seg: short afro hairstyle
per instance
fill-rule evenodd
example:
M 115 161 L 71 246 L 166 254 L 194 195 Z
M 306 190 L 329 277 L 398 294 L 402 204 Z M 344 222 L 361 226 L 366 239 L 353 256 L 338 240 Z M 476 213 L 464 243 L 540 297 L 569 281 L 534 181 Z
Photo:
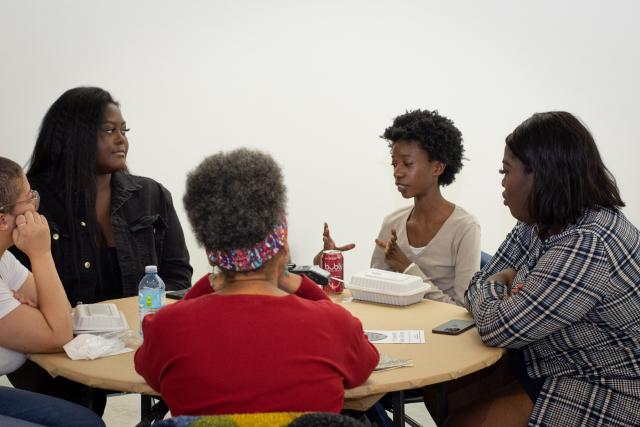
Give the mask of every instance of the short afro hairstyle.
M 242 148 L 227 152 L 222 152 L 205 158 L 187 177 L 186 190 L 183 201 L 187 214 L 198 242 L 208 250 L 220 250 L 225 251 L 248 248 L 265 239 L 275 226 L 283 222 L 286 214 L 286 190 L 280 168 L 270 155 L 258 151 Z
M 451 120 L 444 116 L 438 114 L 437 110 L 431 111 L 418 109 L 413 111 L 408 111 L 394 119 L 392 126 L 386 128 L 381 138 L 388 140 L 391 148 L 395 142 L 402 140 L 409 141 L 417 141 L 422 148 L 427 152 L 430 160 L 440 161 L 446 166 L 439 178 L 439 186 L 445 186 L 451 184 L 462 167 L 462 163 L 464 151 L 462 135 Z

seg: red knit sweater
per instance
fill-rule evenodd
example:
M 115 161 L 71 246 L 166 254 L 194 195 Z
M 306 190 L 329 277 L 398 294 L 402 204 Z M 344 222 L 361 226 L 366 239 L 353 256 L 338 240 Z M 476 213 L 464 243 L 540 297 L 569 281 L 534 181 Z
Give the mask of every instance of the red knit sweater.
M 295 295 L 282 296 L 248 295 L 214 295 L 205 277 L 199 281 L 185 299 L 164 308 L 155 315 L 145 317 L 143 324 L 144 342 L 135 355 L 135 367 L 151 387 L 159 391 L 174 416 L 286 411 L 316 411 L 339 412 L 343 406 L 344 389 L 358 386 L 366 380 L 378 362 L 378 352 L 365 336 L 360 321 L 339 305 L 330 301 L 315 283 L 303 276 L 302 284 Z

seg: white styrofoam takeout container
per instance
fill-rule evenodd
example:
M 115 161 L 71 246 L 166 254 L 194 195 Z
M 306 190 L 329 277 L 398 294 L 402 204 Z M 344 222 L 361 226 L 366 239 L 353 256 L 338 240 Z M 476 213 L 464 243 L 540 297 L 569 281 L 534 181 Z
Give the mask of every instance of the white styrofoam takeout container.
M 413 304 L 419 302 L 430 287 L 430 284 L 424 283 L 420 277 L 371 268 L 353 275 L 347 287 L 350 291 L 354 299 L 386 304 L 402 306 Z

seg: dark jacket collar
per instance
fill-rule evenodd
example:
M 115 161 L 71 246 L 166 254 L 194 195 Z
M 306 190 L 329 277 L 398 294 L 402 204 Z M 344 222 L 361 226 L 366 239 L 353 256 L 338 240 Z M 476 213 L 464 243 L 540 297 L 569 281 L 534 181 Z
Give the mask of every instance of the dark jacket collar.
M 134 178 L 132 175 L 122 172 L 116 172 L 112 174 L 111 181 L 112 194 L 111 197 L 111 213 L 115 212 L 130 198 L 132 193 L 139 191 L 142 187 Z

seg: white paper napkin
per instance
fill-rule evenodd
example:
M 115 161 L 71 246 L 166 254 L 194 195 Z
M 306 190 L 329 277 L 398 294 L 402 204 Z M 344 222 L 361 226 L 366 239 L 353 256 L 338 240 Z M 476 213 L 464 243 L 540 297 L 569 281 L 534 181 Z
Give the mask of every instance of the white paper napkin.
M 66 353 L 72 360 L 81 360 L 86 359 L 93 360 L 99 358 L 134 351 L 130 348 L 127 348 L 122 340 L 117 338 L 106 338 L 101 336 L 88 334 L 80 334 L 63 346 Z

